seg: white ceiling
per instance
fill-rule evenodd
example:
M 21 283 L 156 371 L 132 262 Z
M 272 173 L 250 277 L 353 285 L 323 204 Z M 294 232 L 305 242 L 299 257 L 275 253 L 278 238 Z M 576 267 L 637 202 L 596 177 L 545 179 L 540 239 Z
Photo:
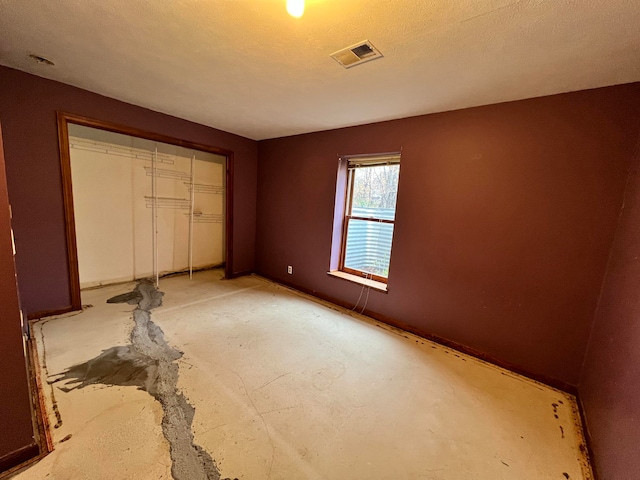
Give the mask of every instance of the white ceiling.
M 299 20 L 287 15 L 284 0 L 0 0 L 0 64 L 87 89 L 108 96 L 258 140 L 352 125 L 640 80 L 640 0 L 308 0 L 305 15 Z M 345 70 L 329 54 L 367 38 L 385 57 Z M 38 64 L 28 56 L 35 53 L 56 62 L 53 68 Z

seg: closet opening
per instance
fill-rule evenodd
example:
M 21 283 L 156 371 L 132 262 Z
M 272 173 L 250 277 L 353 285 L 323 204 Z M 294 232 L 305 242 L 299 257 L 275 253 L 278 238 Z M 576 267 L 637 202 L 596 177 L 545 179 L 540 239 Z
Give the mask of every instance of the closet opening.
M 232 218 L 233 152 L 227 150 L 79 116 L 58 112 L 58 127 L 64 200 L 71 301 L 73 310 L 81 309 L 81 289 L 151 277 L 157 285 L 165 275 L 224 266 L 226 278 L 232 278 Z

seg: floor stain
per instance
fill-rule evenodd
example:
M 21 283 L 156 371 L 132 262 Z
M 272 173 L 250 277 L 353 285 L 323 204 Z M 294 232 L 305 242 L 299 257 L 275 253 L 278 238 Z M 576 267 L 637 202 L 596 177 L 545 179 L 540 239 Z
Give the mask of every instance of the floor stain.
M 103 351 L 100 355 L 84 363 L 70 367 L 51 383 L 63 383 L 58 388 L 65 392 L 97 384 L 115 386 L 134 386 L 149 393 L 161 404 L 164 412 L 162 423 L 163 433 L 169 444 L 172 463 L 172 475 L 175 480 L 223 480 L 215 461 L 203 448 L 194 443 L 192 428 L 195 409 L 177 389 L 179 369 L 177 362 L 183 354 L 166 343 L 163 332 L 151 319 L 150 311 L 162 304 L 162 293 L 150 282 L 141 280 L 133 291 L 110 298 L 106 303 L 125 303 L 138 306 L 133 310 L 134 326 L 130 336 L 131 344 L 126 346 L 115 346 Z
M 112 347 L 104 351 L 98 356 L 82 364 L 72 366 L 51 383 L 64 382 L 64 386 L 58 386 L 61 391 L 68 392 L 75 389 L 80 389 L 90 385 L 98 384 L 116 386 L 135 386 L 150 393 L 153 390 L 157 375 L 158 361 L 138 352 L 132 345 Z

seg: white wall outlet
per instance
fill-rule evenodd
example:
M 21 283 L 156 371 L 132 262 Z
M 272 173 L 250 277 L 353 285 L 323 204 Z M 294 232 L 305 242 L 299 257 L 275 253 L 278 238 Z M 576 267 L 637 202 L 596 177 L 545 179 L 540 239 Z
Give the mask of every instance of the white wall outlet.
M 292 274 L 293 272 L 293 268 L 290 264 L 287 268 L 287 270 L 288 274 Z

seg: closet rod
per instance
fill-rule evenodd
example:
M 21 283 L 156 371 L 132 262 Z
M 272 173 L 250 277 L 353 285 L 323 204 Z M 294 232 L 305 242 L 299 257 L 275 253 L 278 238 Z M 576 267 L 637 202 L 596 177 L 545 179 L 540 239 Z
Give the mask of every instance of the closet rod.
M 152 158 L 152 199 L 153 197 L 152 206 L 152 231 L 153 254 L 153 273 L 156 287 L 159 287 L 159 277 L 158 254 L 158 244 L 157 211 L 158 207 L 157 188 L 156 162 L 157 158 L 157 145 Z
M 195 170 L 195 153 L 191 160 L 191 185 L 190 210 L 189 233 L 189 278 L 192 279 L 193 273 L 193 241 L 194 231 L 193 233 L 194 215 L 195 190 L 194 186 Z

